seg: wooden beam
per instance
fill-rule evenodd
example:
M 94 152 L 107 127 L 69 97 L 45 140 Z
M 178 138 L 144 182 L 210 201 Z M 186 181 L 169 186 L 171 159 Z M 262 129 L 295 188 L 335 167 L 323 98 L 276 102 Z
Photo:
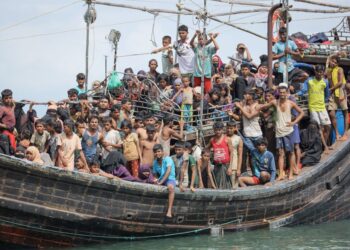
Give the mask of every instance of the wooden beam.
M 262 7 L 266 7 L 270 8 L 271 6 L 272 5 L 262 3 L 248 2 L 244 1 L 230 0 L 212 0 L 212 1 L 224 3 L 231 4 L 243 5 L 250 6 Z
M 125 8 L 143 11 L 146 12 L 153 14 L 162 13 L 174 14 L 189 15 L 193 15 L 193 13 L 180 11 L 176 11 L 165 9 L 153 9 L 145 7 L 140 7 L 131 5 L 123 4 L 112 3 L 95 0 L 92 0 L 93 5 L 94 4 L 110 6 L 114 7 Z
M 350 8 L 350 6 L 344 6 L 333 4 L 321 2 L 313 0 L 295 0 L 295 2 L 300 2 L 316 5 L 329 7 L 342 9 L 346 9 Z

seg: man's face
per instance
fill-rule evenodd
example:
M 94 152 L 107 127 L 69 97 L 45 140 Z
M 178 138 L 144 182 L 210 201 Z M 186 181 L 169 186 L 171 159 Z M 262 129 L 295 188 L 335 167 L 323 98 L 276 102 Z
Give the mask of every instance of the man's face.
M 286 33 L 285 32 L 281 32 L 279 33 L 280 39 L 283 43 L 284 42 L 286 41 Z
M 235 131 L 235 127 L 231 126 L 227 126 L 226 130 L 227 128 L 227 134 L 228 136 L 232 136 L 233 135 Z
M 179 31 L 178 34 L 179 32 L 179 36 L 181 40 L 186 40 L 188 33 L 189 32 L 183 31 Z
M 265 98 L 267 102 L 269 102 L 273 100 L 274 98 L 274 96 L 270 93 L 266 93 Z
M 78 98 L 77 94 L 73 93 L 75 94 L 70 94 L 68 98 L 69 98 L 70 101 L 74 101 L 78 100 Z
M 85 82 L 85 79 L 77 79 L 77 82 L 79 87 L 83 87 Z
M 66 125 L 64 125 L 63 129 L 65 134 L 70 134 L 72 131 L 70 127 Z
M 110 131 L 112 126 L 110 122 L 106 122 L 103 124 L 104 126 L 105 131 Z
M 131 111 L 132 107 L 132 106 L 131 102 L 128 102 L 124 104 L 124 109 L 128 111 Z
M 109 104 L 107 99 L 101 99 L 99 102 L 99 108 L 103 110 L 109 109 L 108 108 Z
M 244 96 L 245 101 L 249 101 L 252 100 L 252 95 L 249 93 L 245 93 Z
M 9 106 L 13 101 L 13 100 L 12 96 L 4 96 L 2 99 L 2 100 L 4 104 L 4 105 Z
M 203 36 L 199 36 L 198 38 L 198 42 L 202 47 L 205 43 L 204 42 L 204 40 Z
M 266 149 L 266 145 L 265 144 L 261 144 L 257 146 L 257 148 L 260 153 L 264 152 Z
M 325 72 L 321 70 L 319 71 L 315 71 L 315 76 L 317 80 L 321 80 L 323 77 L 324 73 Z
M 78 124 L 77 129 L 76 127 L 77 131 L 77 134 L 82 135 L 85 128 L 85 125 L 83 124 Z
M 286 99 L 287 97 L 287 90 L 284 88 L 280 88 L 279 91 L 279 95 L 280 99 Z
M 119 109 L 118 111 L 117 109 L 113 111 L 112 114 L 112 118 L 115 119 L 119 119 L 120 111 L 119 113 Z
M 214 130 L 215 135 L 219 137 L 220 136 L 223 134 L 223 129 L 221 128 L 217 129 Z
M 248 67 L 243 67 L 242 69 L 241 67 L 241 72 L 242 76 L 248 76 L 250 72 L 250 71 Z
M 98 119 L 94 119 L 90 120 L 89 124 L 89 128 L 93 129 L 94 130 L 98 129 Z
M 150 117 L 145 120 L 145 125 L 154 125 L 155 123 L 155 119 L 152 117 Z
M 181 157 L 183 155 L 184 151 L 184 149 L 179 147 L 178 147 L 176 149 L 175 147 L 175 152 L 177 157 Z
M 154 151 L 154 157 L 157 159 L 162 159 L 164 153 L 163 150 L 158 149 L 155 153 Z

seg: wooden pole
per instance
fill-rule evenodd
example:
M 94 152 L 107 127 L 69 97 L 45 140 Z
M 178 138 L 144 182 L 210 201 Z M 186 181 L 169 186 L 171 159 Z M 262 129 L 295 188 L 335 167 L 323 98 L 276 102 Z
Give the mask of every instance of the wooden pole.
M 153 14 L 158 13 L 179 14 L 186 15 L 193 15 L 192 13 L 188 12 L 176 11 L 165 9 L 153 9 L 145 7 L 141 7 L 130 5 L 124 4 L 120 4 L 105 2 L 93 0 L 92 1 L 94 4 L 110 6 L 115 7 L 125 8 L 138 10 L 146 12 Z
M 177 16 L 177 20 L 176 35 L 176 40 L 177 42 L 179 38 L 178 29 L 180 25 L 180 20 L 181 16 L 179 13 Z M 177 7 L 180 12 L 181 10 L 181 6 L 182 2 L 183 1 L 179 0 L 178 1 Z M 178 57 L 177 53 L 175 53 L 175 63 L 177 63 Z
M 272 5 L 262 3 L 250 2 L 244 1 L 228 0 L 212 0 L 212 1 L 224 3 L 233 4 L 249 6 L 263 7 L 267 7 L 270 8 L 271 6 Z
M 85 58 L 86 56 L 85 65 L 85 91 L 89 90 L 88 89 L 88 82 L 89 68 L 88 70 L 89 64 L 88 66 L 89 60 L 89 35 L 90 23 L 90 19 L 89 17 L 86 23 L 86 53 Z M 88 3 L 88 7 L 87 11 L 90 12 L 91 3 L 89 1 Z
M 257 9 L 254 9 L 238 11 L 230 12 L 214 13 L 208 16 L 209 18 L 212 17 L 216 17 L 230 15 L 244 14 L 248 13 L 261 12 L 267 12 L 270 10 L 267 8 L 261 8 Z
M 346 6 L 334 4 L 326 3 L 313 0 L 295 0 L 295 2 L 300 2 L 316 5 L 329 7 L 343 9 L 347 9 L 349 8 L 350 10 L 350 6 Z
M 284 6 L 283 6 L 286 10 L 286 14 L 285 12 L 286 18 L 286 34 L 285 49 L 287 49 L 289 44 L 289 22 L 288 13 L 288 9 L 289 3 L 288 5 L 288 0 L 284 0 Z M 285 55 L 285 75 L 284 82 L 288 84 L 289 84 L 289 80 L 288 63 L 288 55 Z

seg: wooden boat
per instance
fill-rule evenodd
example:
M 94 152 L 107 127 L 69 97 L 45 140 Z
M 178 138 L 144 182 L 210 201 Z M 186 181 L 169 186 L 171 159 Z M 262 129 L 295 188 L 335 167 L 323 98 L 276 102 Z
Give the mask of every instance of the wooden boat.
M 316 166 L 310 168 L 293 180 L 278 182 L 270 187 L 260 186 L 231 190 L 220 190 L 198 189 L 194 193 L 188 190 L 182 193 L 177 188 L 172 219 L 166 219 L 165 214 L 167 207 L 167 191 L 165 187 L 110 179 L 77 172 L 68 172 L 53 166 L 41 166 L 0 154 L 0 241 L 35 247 L 63 247 L 123 240 L 156 238 L 208 232 L 212 226 L 221 227 L 225 230 L 249 230 L 259 228 L 273 228 L 308 223 L 318 223 L 350 218 L 350 159 L 347 157 L 350 151 L 350 140 L 339 144 L 333 152 Z

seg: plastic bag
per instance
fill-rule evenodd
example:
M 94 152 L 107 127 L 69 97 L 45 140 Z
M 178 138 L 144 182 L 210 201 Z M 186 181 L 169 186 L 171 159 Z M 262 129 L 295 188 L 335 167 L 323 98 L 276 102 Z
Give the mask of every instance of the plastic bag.
M 107 85 L 109 90 L 110 90 L 124 86 L 123 85 L 123 84 L 120 79 L 118 73 L 114 71 L 115 72 L 112 72 L 110 76 L 108 81 L 108 85 Z

